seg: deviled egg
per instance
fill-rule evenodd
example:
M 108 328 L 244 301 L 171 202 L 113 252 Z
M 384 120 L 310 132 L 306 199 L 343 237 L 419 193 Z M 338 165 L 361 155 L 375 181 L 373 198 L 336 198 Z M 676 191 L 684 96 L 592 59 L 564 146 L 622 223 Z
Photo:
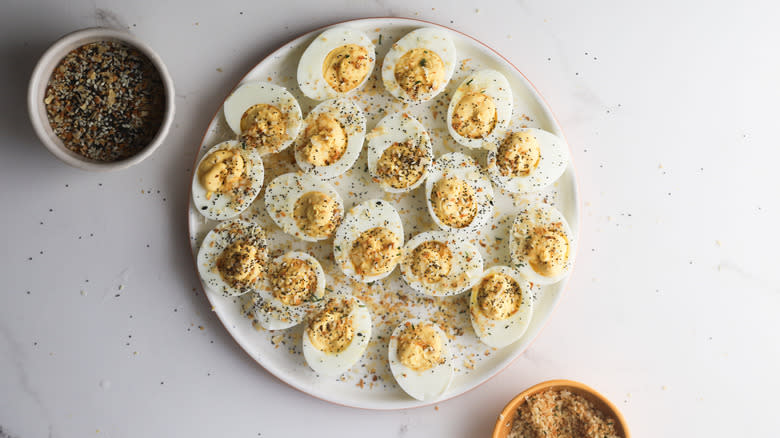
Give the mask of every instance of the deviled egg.
M 344 216 L 344 206 L 341 198 L 332 185 L 313 176 L 300 173 L 288 173 L 279 176 L 270 182 L 266 188 L 264 199 L 267 212 L 274 222 L 285 232 L 303 240 L 312 242 L 326 239 L 332 236 Z
M 418 103 L 430 100 L 443 90 L 451 78 L 455 67 L 456 59 L 456 49 L 448 31 L 436 28 L 419 28 L 407 34 L 396 42 L 385 56 L 382 67 L 382 78 L 387 91 L 400 100 L 411 103 Z
M 389 342 L 388 357 L 391 371 L 395 379 L 404 391 L 412 397 L 421 401 L 429 401 L 439 398 L 449 386 L 452 380 L 453 374 L 452 362 L 445 333 L 436 325 L 428 321 L 417 319 L 412 319 L 403 322 L 394 330 Z
M 349 99 L 335 99 L 321 102 L 306 116 L 302 133 L 295 142 L 295 158 L 298 165 L 304 172 L 326 180 L 334 178 L 346 172 L 356 161 L 362 148 L 365 135 L 366 118 L 362 110 Z
M 322 306 L 326 282 L 324 272 L 319 262 L 312 256 L 303 252 L 291 251 L 275 259 L 269 264 L 268 273 L 265 280 L 256 291 L 260 298 L 254 309 L 254 314 L 261 325 L 265 328 L 271 330 L 285 329 L 296 325 L 302 322 L 307 314 Z
M 196 209 L 206 218 L 216 220 L 224 220 L 237 216 L 247 208 L 258 195 L 262 187 L 264 176 L 264 167 L 260 155 L 254 150 L 246 148 L 235 141 L 225 141 L 214 146 L 203 156 L 198 164 L 192 183 L 192 196 Z
M 494 266 L 484 272 L 481 279 L 472 289 L 470 300 L 470 314 L 472 325 L 479 339 L 487 345 L 496 348 L 502 348 L 518 340 L 527 330 L 533 312 L 533 304 L 530 286 L 527 281 L 522 278 L 518 272 L 506 266 Z
M 323 308 L 309 317 L 302 337 L 303 355 L 308 365 L 316 372 L 325 376 L 337 376 L 345 372 L 362 357 L 371 337 L 372 326 L 371 315 L 363 303 L 351 295 L 336 293 L 327 297 Z
M 278 152 L 289 146 L 298 135 L 302 120 L 302 114 L 298 102 L 286 88 L 266 82 L 251 82 L 242 85 L 237 89 L 225 100 L 223 111 L 227 123 L 234 132 L 239 135 L 239 141 L 248 148 L 256 149 L 261 155 Z
M 417 292 L 433 296 L 447 296 L 459 294 L 471 288 L 481 275 L 483 267 L 483 259 L 477 247 L 470 243 L 461 235 L 449 233 L 445 231 L 429 231 L 420 233 L 411 238 L 404 247 L 400 267 L 401 274 L 406 283 Z
M 402 221 L 395 208 L 388 202 L 377 199 L 371 199 L 363 202 L 353 207 L 347 214 L 335 234 L 333 245 L 334 259 L 345 274 L 355 280 L 366 283 L 382 279 L 391 273 L 400 260 L 404 238 Z
M 513 104 L 513 98 L 512 91 L 506 77 L 496 70 L 482 70 L 474 73 L 465 78 L 457 88 L 453 94 L 448 108 L 447 121 L 448 130 L 457 143 L 470 148 L 480 148 L 495 142 L 497 138 L 502 138 L 508 126 L 512 114 Z
M 539 190 L 553 183 L 563 174 L 569 161 L 569 150 L 563 139 L 549 132 L 540 129 L 512 127 L 503 138 L 498 139 L 498 143 L 488 151 L 487 168 L 492 180 L 500 187 L 513 193 L 519 193 Z
M 558 282 L 570 272 L 574 255 L 574 238 L 568 223 L 561 213 L 555 208 L 549 205 L 541 203 L 532 203 L 524 206 L 517 215 L 510 232 L 509 247 L 513 265 L 525 278 L 536 284 L 550 284 Z
M 376 126 L 368 135 L 368 151 L 367 156 L 368 168 L 373 180 L 379 184 L 385 191 L 392 193 L 398 193 L 410 191 L 417 187 L 424 181 L 433 158 L 431 139 L 422 124 L 416 119 L 406 113 L 394 113 L 381 119 Z
M 299 87 L 305 96 L 318 101 L 340 97 L 363 86 L 372 73 L 376 60 L 375 47 L 369 38 L 361 31 L 343 26 L 329 29 L 320 34 L 307 48 L 301 57 L 298 65 L 297 76 Z
M 442 229 L 455 232 L 473 232 L 488 224 L 492 217 L 494 192 L 491 182 L 482 172 L 478 164 L 470 157 L 458 152 L 453 152 L 439 157 L 435 159 L 426 182 L 426 196 L 429 213 L 436 224 Z
M 238 296 L 256 288 L 266 276 L 268 253 L 265 232 L 258 224 L 238 219 L 233 220 L 219 223 L 206 235 L 200 247 L 197 258 L 197 267 L 202 280 L 209 289 L 225 296 Z

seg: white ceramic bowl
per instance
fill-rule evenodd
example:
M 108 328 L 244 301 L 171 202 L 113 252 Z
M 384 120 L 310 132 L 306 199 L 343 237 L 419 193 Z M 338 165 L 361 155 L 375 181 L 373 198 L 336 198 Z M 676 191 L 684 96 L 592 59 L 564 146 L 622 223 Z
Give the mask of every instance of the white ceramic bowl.
M 54 43 L 43 55 L 33 71 L 28 88 L 28 110 L 31 122 L 38 137 L 51 153 L 66 163 L 85 170 L 102 171 L 124 169 L 142 161 L 153 153 L 162 143 L 171 127 L 174 115 L 174 85 L 169 73 L 159 56 L 146 44 L 124 31 L 104 28 L 88 28 L 67 34 Z M 97 161 L 85 157 L 68 149 L 53 131 L 48 120 L 44 99 L 47 86 L 52 73 L 60 61 L 71 51 L 85 44 L 104 40 L 120 41 L 137 49 L 149 58 L 158 71 L 164 87 L 166 106 L 160 128 L 150 143 L 134 155 L 121 160 L 110 162 Z

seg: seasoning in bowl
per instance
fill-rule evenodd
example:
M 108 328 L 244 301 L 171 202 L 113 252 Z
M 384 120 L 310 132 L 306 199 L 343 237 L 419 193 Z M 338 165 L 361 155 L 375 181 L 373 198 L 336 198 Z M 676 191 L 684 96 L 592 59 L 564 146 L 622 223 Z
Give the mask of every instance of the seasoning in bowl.
M 519 406 L 508 437 L 513 438 L 621 438 L 615 428 L 616 420 L 607 416 L 584 397 L 564 389 L 549 389 L 527 397 Z
M 150 143 L 161 127 L 166 107 L 165 89 L 160 74 L 150 59 L 140 51 L 125 43 L 107 40 L 86 44 L 73 50 L 62 59 L 54 70 L 49 80 L 44 99 L 48 120 L 54 132 L 68 149 L 90 159 L 103 162 L 117 161 L 133 156 Z

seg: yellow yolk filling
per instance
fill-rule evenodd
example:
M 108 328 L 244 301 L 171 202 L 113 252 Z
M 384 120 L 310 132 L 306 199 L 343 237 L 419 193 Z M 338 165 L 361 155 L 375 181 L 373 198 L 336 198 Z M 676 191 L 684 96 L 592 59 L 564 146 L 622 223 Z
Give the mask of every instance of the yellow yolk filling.
M 216 264 L 218 270 L 223 279 L 229 284 L 234 287 L 241 287 L 249 285 L 255 282 L 262 277 L 266 252 L 265 248 L 259 248 L 245 241 L 241 240 L 232 243 L 224 249 L 217 259 Z
M 329 52 L 323 63 L 323 76 L 328 84 L 335 90 L 340 93 L 349 91 L 357 87 L 370 72 L 369 68 L 371 67 L 370 60 L 368 53 L 365 47 L 354 44 L 350 44 L 338 47 Z
M 402 331 L 398 338 L 397 351 L 400 362 L 406 366 L 418 372 L 425 371 L 445 362 L 443 355 L 443 342 L 438 332 L 429 324 L 421 324 L 413 325 L 408 322 L 406 326 Z
M 383 151 L 381 156 L 377 163 L 377 175 L 390 186 L 394 188 L 400 189 L 409 187 L 418 181 L 422 176 L 425 169 L 423 161 L 426 156 L 426 152 L 423 148 L 417 147 L 416 148 L 411 140 L 401 143 L 395 143 Z
M 284 260 L 280 263 L 276 265 L 271 277 L 271 281 L 274 296 L 286 305 L 293 306 L 298 306 L 311 299 L 317 288 L 317 279 L 316 272 L 308 262 L 294 258 Z
M 326 194 L 321 192 L 313 191 L 305 194 L 298 199 L 295 204 L 293 213 L 294 219 L 299 228 L 307 235 L 315 238 L 326 237 L 331 235 L 340 222 L 340 212 L 338 204 L 335 200 Z
M 546 226 L 538 226 L 533 229 L 525 244 L 525 253 L 530 265 L 538 274 L 549 277 L 553 277 L 559 275 L 566 267 L 568 261 L 569 251 L 569 242 L 564 231 L 563 226 L 559 221 Z
M 241 135 L 241 139 L 247 146 L 259 149 L 264 152 L 275 152 L 277 147 L 287 139 L 286 124 L 284 113 L 274 106 L 267 104 L 256 104 L 248 109 L 242 116 L 240 123 Z
M 339 122 L 328 114 L 320 114 L 317 118 L 309 123 L 306 128 L 304 133 L 306 140 L 302 145 L 301 150 L 305 161 L 316 166 L 326 166 L 334 163 L 342 157 L 347 147 L 347 136 L 344 129 Z
M 363 232 L 354 242 L 350 252 L 350 258 L 355 270 L 359 275 L 368 276 L 381 274 L 392 270 L 396 264 L 400 255 L 400 244 L 398 236 L 387 228 L 383 227 L 376 227 Z
M 457 133 L 464 137 L 475 139 L 484 137 L 490 133 L 494 129 L 497 119 L 497 113 L 495 104 L 489 96 L 479 92 L 470 93 L 461 98 L 453 112 L 452 119 L 452 126 Z
M 497 163 L 501 174 L 508 177 L 528 176 L 531 172 L 537 168 L 540 160 L 540 147 L 536 138 L 530 131 L 510 133 L 499 147 L 497 159 Z
M 201 163 L 198 168 L 198 177 L 201 184 L 206 189 L 206 198 L 210 199 L 213 193 L 228 193 L 240 184 L 244 170 L 244 161 L 239 151 L 235 150 L 219 150 L 206 157 Z
M 427 49 L 417 48 L 407 52 L 400 58 L 396 64 L 394 73 L 396 81 L 399 85 L 412 99 L 417 100 L 419 96 L 437 89 L 443 85 L 446 80 L 446 72 L 444 64 L 440 57 L 434 52 Z
M 431 195 L 431 200 L 434 212 L 439 219 L 446 225 L 456 228 L 462 228 L 468 226 L 473 220 L 477 213 L 477 204 L 475 200 L 475 193 L 472 187 L 468 183 L 458 178 L 452 177 L 448 177 L 438 180 L 433 188 Z
M 478 287 L 477 298 L 478 305 L 483 313 L 489 318 L 493 320 L 503 320 L 508 318 L 517 311 L 522 302 L 522 296 L 520 288 L 516 281 L 510 276 L 500 273 L 495 273 L 482 280 Z
M 325 308 L 314 316 L 307 327 L 306 331 L 313 346 L 319 350 L 328 353 L 337 353 L 342 351 L 348 347 L 355 335 L 353 325 L 353 320 L 352 311 L 354 307 L 354 301 L 345 299 L 332 299 L 326 304 Z
M 452 267 L 452 253 L 447 245 L 441 242 L 435 241 L 427 241 L 416 247 L 412 253 L 411 269 L 413 274 L 424 282 L 430 284 L 439 282 L 448 275 Z

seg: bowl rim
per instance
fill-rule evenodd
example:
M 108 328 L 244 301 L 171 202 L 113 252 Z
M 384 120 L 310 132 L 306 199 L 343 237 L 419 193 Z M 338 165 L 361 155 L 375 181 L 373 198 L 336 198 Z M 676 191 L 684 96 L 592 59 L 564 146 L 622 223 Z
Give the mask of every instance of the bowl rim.
M 61 37 L 50 46 L 42 55 L 34 68 L 29 81 L 27 100 L 29 117 L 34 130 L 41 143 L 55 156 L 65 163 L 84 170 L 95 171 L 103 171 L 124 169 L 141 162 L 152 154 L 163 142 L 172 126 L 175 112 L 175 92 L 172 78 L 161 58 L 150 46 L 128 32 L 116 29 L 101 27 L 90 27 L 71 32 Z M 66 148 L 60 139 L 55 135 L 45 114 L 45 105 L 40 97 L 47 87 L 51 74 L 63 57 L 72 50 L 82 45 L 101 40 L 112 40 L 119 41 L 134 47 L 148 57 L 157 70 L 163 83 L 166 105 L 162 122 L 157 132 L 150 142 L 136 154 L 121 160 L 109 162 L 103 162 L 87 158 Z
M 606 411 L 605 414 L 610 414 L 616 421 L 618 428 L 624 438 L 630 438 L 631 435 L 624 417 L 618 409 L 611 401 L 594 389 L 580 382 L 563 379 L 555 379 L 542 382 L 534 385 L 526 389 L 510 400 L 505 406 L 498 417 L 493 431 L 492 438 L 505 438 L 511 428 L 505 425 L 511 424 L 514 419 L 517 407 L 529 396 L 536 394 L 548 389 L 567 389 L 579 395 L 583 395 L 590 401 L 602 406 L 596 406 L 599 408 Z

